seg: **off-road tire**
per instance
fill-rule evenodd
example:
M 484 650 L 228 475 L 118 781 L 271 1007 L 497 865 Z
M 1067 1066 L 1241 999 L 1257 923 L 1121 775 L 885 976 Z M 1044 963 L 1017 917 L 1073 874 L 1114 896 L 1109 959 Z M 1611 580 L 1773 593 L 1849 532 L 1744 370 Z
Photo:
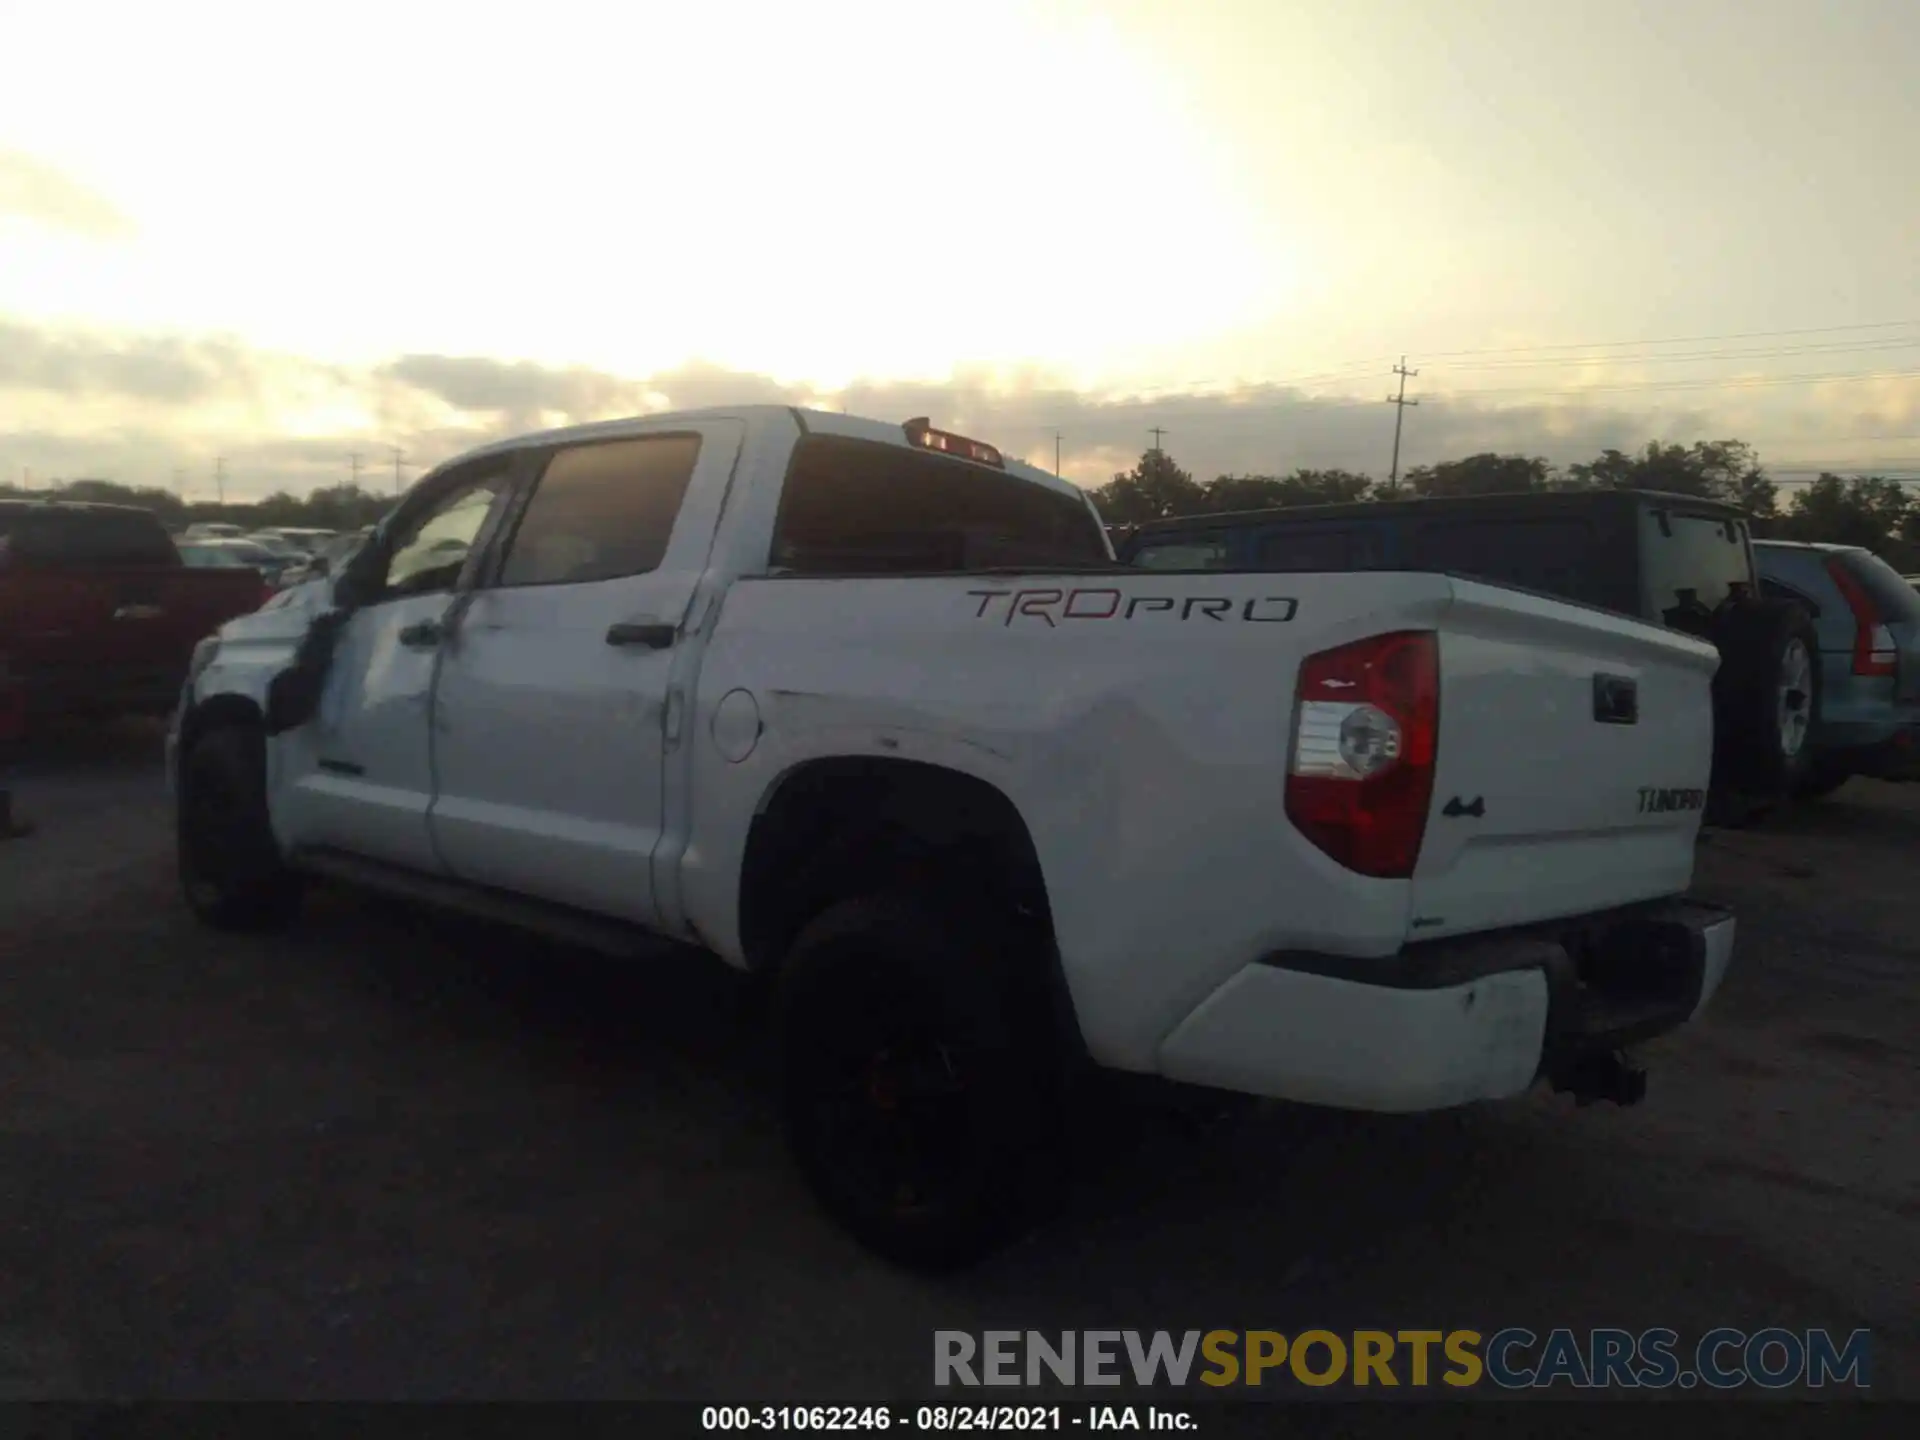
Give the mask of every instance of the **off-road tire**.
M 1015 1237 L 1057 1193 L 1061 1128 L 1061 1066 L 1032 940 L 1013 926 L 936 896 L 897 891 L 836 903 L 807 925 L 780 965 L 773 993 L 785 1126 L 796 1162 L 827 1213 L 870 1250 L 911 1269 L 940 1273 L 975 1262 Z
M 1785 602 L 1751 602 L 1730 608 L 1716 623 L 1713 635 L 1722 659 L 1713 683 L 1715 738 L 1712 789 L 1721 796 L 1720 807 L 1764 812 L 1797 793 L 1812 776 L 1816 765 L 1813 737 L 1822 699 L 1818 640 L 1810 617 L 1801 606 Z M 1731 798 L 1737 793 L 1742 801 L 1736 807 Z
M 1796 786 L 1795 799 L 1808 800 L 1820 799 L 1834 792 L 1853 777 L 1854 772 L 1842 764 L 1833 760 L 1821 758 L 1816 760 L 1807 776 Z
M 204 924 L 228 931 L 272 931 L 290 924 L 299 910 L 302 878 L 286 866 L 270 826 L 267 809 L 265 736 L 257 726 L 228 724 L 203 733 L 180 758 L 176 812 L 176 843 L 180 880 L 188 906 Z

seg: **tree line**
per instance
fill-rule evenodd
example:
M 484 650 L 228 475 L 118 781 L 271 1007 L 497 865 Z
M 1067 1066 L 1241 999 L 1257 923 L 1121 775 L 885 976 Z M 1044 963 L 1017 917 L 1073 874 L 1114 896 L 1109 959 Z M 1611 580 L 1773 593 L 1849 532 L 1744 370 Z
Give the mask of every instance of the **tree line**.
M 1135 467 L 1092 492 L 1106 522 L 1123 527 L 1154 519 L 1255 509 L 1407 497 L 1441 497 L 1589 488 L 1652 489 L 1731 501 L 1751 513 L 1757 535 L 1858 545 L 1873 550 L 1906 572 L 1920 571 L 1920 501 L 1895 480 L 1879 476 L 1825 473 L 1793 494 L 1786 505 L 1751 445 L 1733 439 L 1687 445 L 1650 443 L 1639 453 L 1608 449 L 1592 461 L 1558 469 L 1541 457 L 1485 453 L 1410 469 L 1394 488 L 1351 470 L 1298 468 L 1285 475 L 1223 475 L 1201 483 L 1159 448 L 1144 452 Z M 0 498 L 57 498 L 134 505 L 155 512 L 171 530 L 196 522 L 226 522 L 254 529 L 283 526 L 352 530 L 372 524 L 394 504 L 393 498 L 349 483 L 323 487 L 301 497 L 282 491 L 255 502 L 187 501 L 161 487 L 132 487 L 101 479 L 82 479 L 35 491 L 0 484 Z
M 348 483 L 322 487 L 302 497 L 279 491 L 257 502 L 185 502 L 174 492 L 158 487 L 135 487 L 98 479 L 80 479 L 31 490 L 0 484 L 0 498 L 50 499 L 131 505 L 153 511 L 171 531 L 196 522 L 234 523 L 250 530 L 290 527 L 353 531 L 375 523 L 395 502 L 394 498 Z
M 1355 470 L 1298 468 L 1285 475 L 1224 475 L 1198 482 L 1163 450 L 1148 449 L 1134 467 L 1091 493 L 1108 524 L 1123 527 L 1154 519 L 1300 505 L 1599 488 L 1651 489 L 1728 501 L 1748 510 L 1757 536 L 1858 545 L 1876 552 L 1904 571 L 1920 570 L 1920 501 L 1897 481 L 1880 476 L 1825 473 L 1797 491 L 1786 505 L 1751 445 L 1734 439 L 1681 445 L 1652 442 L 1635 454 L 1609 448 L 1592 461 L 1556 468 L 1542 457 L 1488 453 L 1412 468 L 1392 487 Z

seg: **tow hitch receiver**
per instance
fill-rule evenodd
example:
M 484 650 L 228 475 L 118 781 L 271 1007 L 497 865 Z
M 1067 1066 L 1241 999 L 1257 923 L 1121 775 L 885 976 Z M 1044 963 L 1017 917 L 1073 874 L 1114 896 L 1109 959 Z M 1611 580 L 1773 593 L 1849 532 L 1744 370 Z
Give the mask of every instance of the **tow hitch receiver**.
M 1638 1103 L 1644 1098 L 1647 1087 L 1646 1069 L 1631 1064 L 1624 1052 L 1617 1050 L 1591 1052 L 1577 1057 L 1552 1074 L 1550 1080 L 1554 1092 L 1572 1094 L 1577 1105 L 1583 1107 L 1597 1100 L 1605 1100 L 1624 1107 Z

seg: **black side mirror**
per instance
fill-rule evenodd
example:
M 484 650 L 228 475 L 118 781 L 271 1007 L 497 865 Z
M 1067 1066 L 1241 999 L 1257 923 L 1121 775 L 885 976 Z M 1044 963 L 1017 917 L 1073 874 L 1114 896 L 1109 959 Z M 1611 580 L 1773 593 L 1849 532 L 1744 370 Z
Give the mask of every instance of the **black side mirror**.
M 384 572 L 384 559 L 375 553 L 375 546 L 362 547 L 340 572 L 333 589 L 333 598 L 335 606 L 348 610 L 356 609 L 376 599 L 381 589 Z

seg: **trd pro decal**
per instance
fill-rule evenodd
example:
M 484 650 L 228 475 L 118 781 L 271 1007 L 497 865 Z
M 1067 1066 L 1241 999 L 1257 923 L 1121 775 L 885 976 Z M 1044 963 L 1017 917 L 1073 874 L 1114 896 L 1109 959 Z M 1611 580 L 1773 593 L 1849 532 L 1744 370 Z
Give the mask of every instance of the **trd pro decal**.
M 1217 622 L 1286 623 L 1294 619 L 1299 605 L 1293 597 L 1166 596 L 1144 595 L 1125 596 L 1113 588 L 1053 588 L 1010 590 L 970 590 L 966 594 L 978 600 L 975 618 L 996 618 L 1009 627 L 1018 619 L 1043 623 L 1051 627 L 1067 621 L 1130 621 L 1143 616 L 1158 616 L 1179 621 L 1208 620 Z

